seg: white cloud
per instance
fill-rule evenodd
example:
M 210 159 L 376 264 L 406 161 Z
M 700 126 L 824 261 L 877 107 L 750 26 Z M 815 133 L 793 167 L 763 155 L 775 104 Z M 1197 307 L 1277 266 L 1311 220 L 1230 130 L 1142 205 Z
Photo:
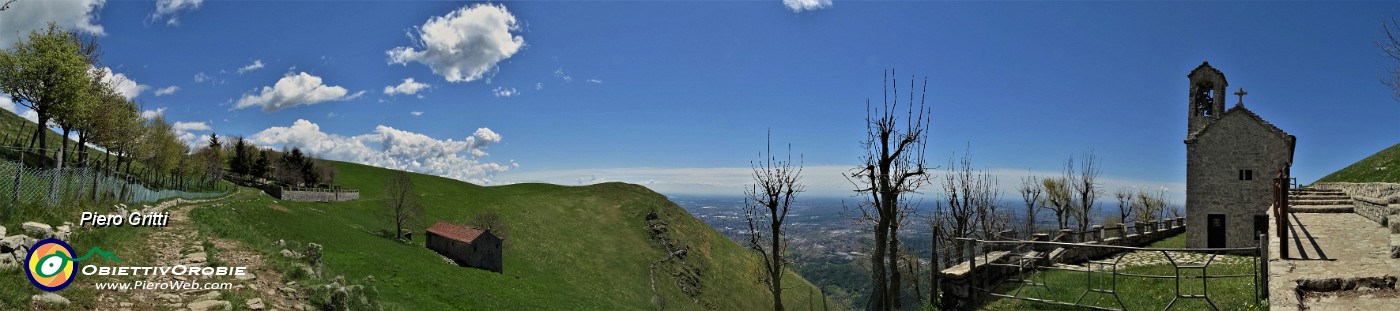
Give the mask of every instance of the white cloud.
M 173 131 L 182 132 L 205 131 L 209 131 L 213 129 L 206 123 L 204 122 L 176 122 L 172 124 Z
M 196 83 L 200 83 L 205 81 L 209 81 L 213 78 L 209 76 L 202 72 L 198 72 L 193 78 Z
M 415 94 L 421 90 L 428 88 L 428 84 L 416 82 L 411 77 L 403 79 L 403 82 L 395 86 L 386 86 L 383 91 L 387 95 L 405 94 L 410 95 Z
M 415 117 L 416 117 L 420 116 L 424 114 L 422 111 L 414 111 L 410 112 L 410 114 Z
M 180 22 L 177 15 L 181 11 L 192 11 L 199 8 L 202 4 L 203 0 L 158 0 L 156 4 L 156 11 L 150 16 L 150 20 L 155 21 L 159 21 L 164 18 L 168 26 L 178 26 Z
M 31 122 L 36 123 L 38 122 L 38 116 L 36 111 L 30 110 L 26 110 L 25 112 L 20 114 L 21 117 Z M 51 121 L 49 125 L 52 125 Z
M 251 64 L 237 69 L 237 71 L 240 75 L 244 73 L 260 69 L 264 67 L 264 65 L 259 58 Z
M 9 8 L 0 14 L 0 49 L 8 49 L 22 38 L 27 39 L 30 32 L 36 30 L 42 31 L 46 29 L 49 22 L 54 22 L 63 27 L 101 36 L 105 34 L 103 26 L 97 24 L 98 15 L 107 0 L 34 1 L 30 0 L 23 0 L 9 3 Z M 2 3 L 9 1 L 0 1 Z
M 512 97 L 520 94 L 515 88 L 511 88 L 497 87 L 492 92 L 495 97 Z
M 272 112 L 291 107 L 302 105 L 311 105 L 329 101 L 343 101 L 353 99 L 363 95 L 365 90 L 351 94 L 344 88 L 339 86 L 331 86 L 323 84 L 322 78 L 302 72 L 295 75 L 288 75 L 283 77 L 272 86 L 265 86 L 241 97 L 236 103 L 234 109 L 242 109 L 255 106 L 262 106 L 263 112 Z
M 19 108 L 8 95 L 0 94 L 0 109 L 2 109 L 14 113 L 31 122 L 37 123 L 37 112 L 27 109 L 22 113 L 18 111 Z
M 554 73 L 554 76 L 562 79 L 567 83 L 571 83 L 573 79 L 572 76 L 565 73 L 562 68 L 558 68 Z
M 119 93 L 125 98 L 130 99 L 137 97 L 142 92 L 150 88 L 149 86 L 140 84 L 129 78 L 124 74 L 118 73 L 114 73 L 110 67 L 105 67 L 98 69 L 94 69 L 102 72 L 102 82 L 109 84 Z
M 376 127 L 372 133 L 354 136 L 344 136 L 322 132 L 317 124 L 300 118 L 289 127 L 272 127 L 249 136 L 250 141 L 261 146 L 299 148 L 305 153 L 327 159 L 353 162 L 376 166 L 441 176 L 481 184 L 490 184 L 496 173 L 507 171 L 519 166 L 513 163 L 505 164 L 484 162 L 480 159 L 488 155 L 484 149 L 491 144 L 500 142 L 502 137 L 488 128 L 480 128 L 463 140 L 440 140 L 421 134 L 396 129 L 382 125 Z
M 428 66 L 434 73 L 444 77 L 448 82 L 468 82 L 480 79 L 497 68 L 498 63 L 514 55 L 524 46 L 523 37 L 510 33 L 519 29 L 516 17 L 500 4 L 477 4 L 460 8 L 443 16 L 433 16 L 408 35 L 416 43 L 410 47 L 397 47 L 386 52 L 390 64 L 406 64 L 410 62 L 417 62 Z
M 174 85 L 158 89 L 154 92 L 155 96 L 159 96 L 168 95 L 172 94 L 176 92 L 180 89 L 178 86 L 172 86 Z
M 820 9 L 829 8 L 833 5 L 831 0 L 783 0 L 784 5 L 789 9 L 794 12 L 811 11 Z
M 22 113 L 17 110 L 20 108 L 8 95 L 0 94 L 0 109 L 2 109 L 14 113 L 31 122 L 37 123 L 38 116 L 35 111 L 26 109 Z
M 2 109 L 10 112 L 15 113 L 17 108 L 16 105 L 11 98 L 7 95 L 0 95 L 0 109 Z
M 543 86 L 543 84 L 541 83 L 537 83 L 535 87 L 536 90 L 542 90 Z
M 163 107 L 151 110 L 147 110 L 141 111 L 142 118 L 149 119 L 153 119 L 157 117 L 162 117 L 164 112 L 167 109 Z
M 192 149 L 207 145 L 210 136 L 206 134 L 201 135 L 197 135 L 192 132 L 213 131 L 212 127 L 204 122 L 174 122 L 171 129 L 174 130 L 179 140 L 183 142 Z
M 598 79 L 588 79 L 587 82 L 598 84 L 604 83 L 603 82 L 603 81 Z

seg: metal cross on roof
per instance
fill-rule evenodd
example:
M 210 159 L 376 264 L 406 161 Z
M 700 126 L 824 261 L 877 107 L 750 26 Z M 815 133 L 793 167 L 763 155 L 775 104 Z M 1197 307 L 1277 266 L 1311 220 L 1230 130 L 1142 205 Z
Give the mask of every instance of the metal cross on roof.
M 1249 93 L 1242 89 L 1244 88 L 1241 88 L 1236 92 L 1233 94 L 1239 96 L 1239 103 L 1243 104 L 1242 103 L 1243 99 L 1243 96 L 1248 94 Z

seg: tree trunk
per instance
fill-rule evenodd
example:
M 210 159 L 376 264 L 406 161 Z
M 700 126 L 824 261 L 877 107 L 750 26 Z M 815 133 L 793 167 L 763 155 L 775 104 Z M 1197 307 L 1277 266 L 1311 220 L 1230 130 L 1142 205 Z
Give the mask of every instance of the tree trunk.
M 779 221 L 778 210 L 778 206 L 770 206 L 770 213 L 771 241 L 770 261 L 772 264 L 770 271 L 771 284 L 770 289 L 772 293 L 774 301 L 774 311 L 784 311 L 782 299 L 782 278 L 784 270 L 784 262 L 783 249 L 781 243 L 781 224 Z
M 898 221 L 892 221 L 891 223 L 889 236 L 890 246 L 887 252 L 890 278 L 889 282 L 887 296 L 890 300 L 889 309 L 898 309 L 902 307 L 901 275 L 898 262 L 899 256 Z
M 58 152 L 59 152 L 60 156 L 55 156 L 59 163 L 57 167 L 61 168 L 64 164 L 63 162 L 67 159 L 61 159 L 66 152 L 68 147 L 69 139 L 70 129 L 66 128 L 62 128 L 63 133 L 61 139 L 61 146 Z
M 79 139 L 77 145 L 78 150 L 78 154 L 77 159 L 82 163 L 84 168 L 90 167 L 90 163 L 87 162 L 88 157 L 87 148 L 85 148 L 85 144 L 87 140 L 88 136 L 87 131 L 79 131 Z
M 47 145 L 46 140 L 47 129 L 45 125 L 52 118 L 46 115 L 40 115 L 38 119 L 38 124 L 35 129 L 36 133 L 34 141 L 31 141 L 31 147 L 33 147 L 33 142 L 37 141 L 39 149 L 46 150 Z M 45 153 L 41 151 L 40 154 Z
M 886 237 L 888 233 L 888 219 L 883 217 L 877 222 L 874 232 L 875 234 L 874 249 L 871 255 L 872 291 L 868 305 L 868 309 L 878 311 L 885 310 L 889 310 L 886 289 L 886 279 L 884 259 L 887 244 Z

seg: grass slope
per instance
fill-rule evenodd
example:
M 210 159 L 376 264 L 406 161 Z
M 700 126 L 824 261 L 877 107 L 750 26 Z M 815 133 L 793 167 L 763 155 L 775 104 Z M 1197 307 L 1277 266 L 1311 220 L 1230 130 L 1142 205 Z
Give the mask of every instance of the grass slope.
M 1316 182 L 1388 182 L 1395 183 L 1400 182 L 1400 144 L 1396 144 L 1326 176 Z
M 32 122 L 6 110 L 0 110 L 0 145 L 10 148 L 18 136 L 20 142 L 28 139 L 36 127 L 36 123 Z M 62 146 L 63 141 L 61 133 L 50 129 L 45 140 L 51 150 L 56 150 Z M 0 155 L 13 161 L 19 157 L 19 153 L 15 150 L 0 148 Z M 43 160 L 34 158 L 32 154 L 25 159 L 26 165 L 34 166 L 41 165 Z M 97 157 L 105 154 L 93 148 L 87 148 L 90 157 Z M 69 148 L 76 148 L 77 144 L 76 140 L 68 139 Z M 78 151 L 75 149 L 70 151 L 70 157 L 76 157 Z M 38 148 L 38 144 L 34 143 L 34 148 Z M 46 155 L 53 156 L 52 152 Z
M 760 258 L 695 218 L 663 196 L 641 186 L 617 183 L 575 187 L 541 184 L 525 184 L 485 187 L 434 176 L 410 174 L 425 207 L 423 224 L 414 228 L 414 244 L 403 244 L 370 233 L 391 227 L 382 210 L 382 179 L 390 170 L 335 161 L 340 185 L 361 190 L 360 201 L 333 203 L 279 202 L 262 194 L 242 196 L 229 205 L 195 210 L 191 215 L 203 231 L 246 242 L 271 255 L 279 251 L 272 244 L 279 239 L 324 245 L 327 276 L 343 275 L 352 280 L 374 275 L 382 302 L 391 309 L 421 310 L 488 309 L 694 309 L 753 310 L 771 308 L 771 299 L 756 279 Z M 494 210 L 509 224 L 510 234 L 504 254 L 504 275 L 446 264 L 441 257 L 423 246 L 423 227 L 439 220 L 462 223 L 474 214 Z M 668 237 L 691 248 L 685 262 L 694 269 L 681 271 L 678 264 L 660 264 L 654 276 L 651 264 L 666 255 L 647 227 L 646 215 L 653 210 L 669 223 Z M 801 277 L 791 272 L 784 280 L 786 307 L 793 309 L 837 308 Z M 676 282 L 691 275 L 700 280 L 698 301 L 682 291 Z

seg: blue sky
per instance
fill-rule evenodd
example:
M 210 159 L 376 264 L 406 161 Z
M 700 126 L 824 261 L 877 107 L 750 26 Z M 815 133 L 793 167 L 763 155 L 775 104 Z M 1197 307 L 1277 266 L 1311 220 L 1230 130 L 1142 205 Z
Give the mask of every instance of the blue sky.
M 928 101 L 934 111 L 929 162 L 939 163 L 970 146 L 976 166 L 997 171 L 1006 189 L 1029 171 L 1054 175 L 1066 157 L 1093 149 L 1101 160 L 1107 187 L 1165 187 L 1178 196 L 1183 188 L 1187 73 L 1206 59 L 1228 76 L 1231 91 L 1244 87 L 1246 107 L 1299 138 L 1294 175 L 1306 183 L 1400 141 L 1400 107 L 1379 80 L 1389 63 L 1374 45 L 1382 20 L 1400 13 L 1393 2 L 816 2 L 808 8 L 774 1 L 691 2 L 585 1 L 576 2 L 326 1 L 18 1 L 0 15 L 0 43 L 9 48 L 16 36 L 51 20 L 101 36 L 103 63 L 149 111 L 161 113 L 193 141 L 210 133 L 245 136 L 268 146 L 299 146 L 323 157 L 405 169 L 489 184 L 539 181 L 568 184 L 614 181 L 642 183 L 664 193 L 739 194 L 770 127 L 776 144 L 788 143 L 804 158 L 813 195 L 848 195 L 850 186 L 839 174 L 858 161 L 865 99 L 880 100 L 883 71 L 894 68 L 903 93 L 911 75 L 928 79 Z

